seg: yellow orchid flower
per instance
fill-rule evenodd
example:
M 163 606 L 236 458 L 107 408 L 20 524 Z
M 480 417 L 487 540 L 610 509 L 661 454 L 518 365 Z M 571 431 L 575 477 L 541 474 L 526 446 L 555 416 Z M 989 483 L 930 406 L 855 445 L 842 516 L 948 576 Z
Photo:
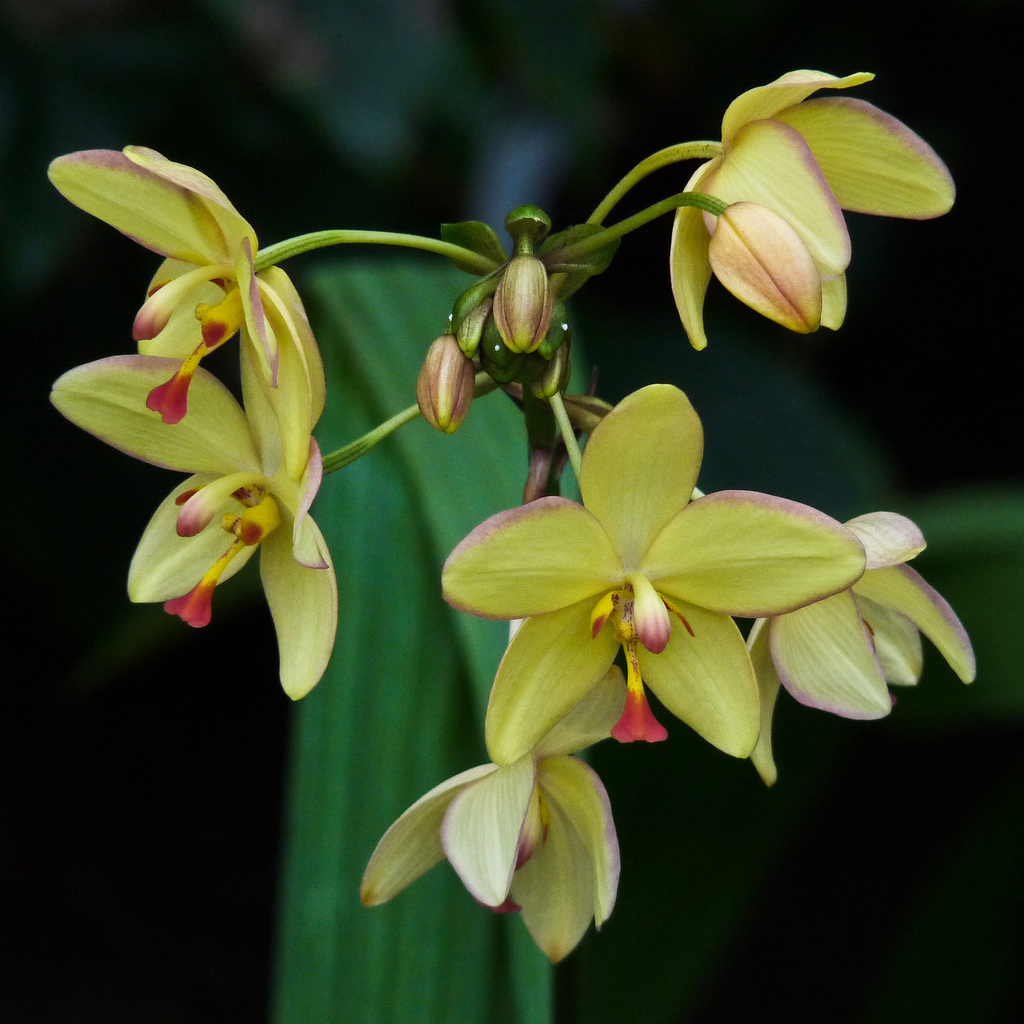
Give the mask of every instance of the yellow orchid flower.
M 772 785 L 777 775 L 771 744 L 771 719 L 780 684 L 802 703 L 854 719 L 876 719 L 888 715 L 893 703 L 887 685 L 916 685 L 922 672 L 921 632 L 928 636 L 961 680 L 968 684 L 975 679 L 976 667 L 971 641 L 950 605 L 906 563 L 926 546 L 920 529 L 908 518 L 888 511 L 859 516 L 845 525 L 861 539 L 866 553 L 866 572 L 850 589 L 790 613 L 755 622 L 747 642 L 758 679 L 762 703 L 762 729 L 752 760 L 765 782 Z
M 49 167 L 49 179 L 69 201 L 166 258 L 151 282 L 147 299 L 135 319 L 133 333 L 141 354 L 168 357 L 179 361 L 170 379 L 153 388 L 145 398 L 147 407 L 161 415 L 165 423 L 178 423 L 186 414 L 189 385 L 203 357 L 241 331 L 243 356 L 260 366 L 269 401 L 281 421 L 286 461 L 293 476 L 298 476 L 305 461 L 308 435 L 323 409 L 325 390 L 322 363 L 301 303 L 287 275 L 275 266 L 256 275 L 254 262 L 258 247 L 255 232 L 211 179 L 191 167 L 173 162 L 151 149 L 129 146 L 123 152 L 99 150 L 77 152 L 55 159 Z
M 645 701 L 644 682 L 670 711 L 715 745 L 735 756 L 748 757 L 758 737 L 759 709 L 756 682 L 743 640 L 730 615 L 754 617 L 796 608 L 847 588 L 864 572 L 864 552 L 855 535 L 819 511 L 784 499 L 746 491 L 724 491 L 690 502 L 703 454 L 702 424 L 684 393 L 668 385 L 652 385 L 628 396 L 595 427 L 583 455 L 579 481 L 584 505 L 551 496 L 489 518 L 454 549 L 443 570 L 443 596 L 455 607 L 489 618 L 526 618 L 502 659 L 492 690 L 486 722 L 487 752 L 497 764 L 511 764 L 521 756 L 603 676 L 621 648 L 625 651 L 629 694 L 623 717 L 612 733 L 619 740 L 664 738 Z
M 217 379 L 201 368 L 195 372 L 188 412 L 173 430 L 147 412 L 142 399 L 174 368 L 172 359 L 149 356 L 119 356 L 77 367 L 56 380 L 50 400 L 67 419 L 128 454 L 164 468 L 193 474 L 174 489 L 157 510 L 143 534 L 129 569 L 128 596 L 135 602 L 163 601 L 166 610 L 198 628 L 209 623 L 214 587 L 238 571 L 261 546 L 261 578 L 278 635 L 281 685 L 293 700 L 302 697 L 319 681 L 331 654 L 337 619 L 337 588 L 329 551 L 319 530 L 308 513 L 323 474 L 317 443 L 307 434 L 307 457 L 300 480 L 285 469 L 280 426 L 264 396 L 258 373 L 242 360 L 242 377 L 245 411 Z
M 873 74 L 859 73 L 840 78 L 819 71 L 799 70 L 743 94 L 728 106 L 722 124 L 722 154 L 697 168 L 686 187 L 732 203 L 746 200 L 771 210 L 786 220 L 803 240 L 819 271 L 823 296 L 820 324 L 836 330 L 844 320 L 846 304 L 845 271 L 850 259 L 850 243 L 842 210 L 913 219 L 934 218 L 950 210 L 956 192 L 947 168 L 927 143 L 896 119 L 864 101 L 842 97 L 807 99 L 818 89 L 846 89 L 872 80 Z M 683 207 L 676 212 L 670 258 L 673 291 L 680 316 L 694 348 L 703 349 L 707 342 L 703 326 L 703 300 L 711 275 L 707 246 L 715 230 L 715 218 L 694 207 Z
M 619 872 L 619 850 L 607 792 L 594 770 L 570 754 L 606 738 L 622 711 L 625 687 L 621 671 L 613 667 L 572 711 L 543 736 L 534 748 L 510 765 L 488 764 L 472 768 L 438 785 L 410 807 L 385 833 L 370 858 L 361 885 L 361 901 L 369 907 L 387 902 L 446 856 L 475 900 L 499 912 L 519 911 L 534 941 L 554 962 L 563 959 L 579 942 L 593 919 L 599 929 L 614 908 Z

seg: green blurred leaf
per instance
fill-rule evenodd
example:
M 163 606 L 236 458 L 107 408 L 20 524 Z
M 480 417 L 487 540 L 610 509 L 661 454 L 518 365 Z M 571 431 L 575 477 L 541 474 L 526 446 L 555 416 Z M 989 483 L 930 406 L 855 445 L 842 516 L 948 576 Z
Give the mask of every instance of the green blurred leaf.
M 550 1019 L 551 970 L 515 915 L 496 915 L 476 905 L 447 866 L 440 866 L 384 907 L 364 909 L 358 901 L 359 878 L 378 838 L 406 807 L 439 781 L 486 759 L 481 734 L 484 702 L 507 636 L 507 626 L 452 613 L 440 600 L 439 567 L 449 548 L 489 513 L 516 502 L 522 427 L 510 402 L 499 394 L 474 406 L 466 425 L 452 438 L 419 421 L 406 427 L 362 459 L 326 480 L 314 510 L 334 555 L 339 578 L 341 615 L 335 653 L 324 680 L 298 708 L 287 855 L 276 1020 L 283 1024 L 325 1020 L 352 1022 L 442 1022 L 544 1024 Z M 374 265 L 341 265 L 318 272 L 308 292 L 314 325 L 325 353 L 331 396 L 318 435 L 324 451 L 339 447 L 410 401 L 421 359 L 461 280 L 450 269 L 400 262 Z
M 508 257 L 497 235 L 491 226 L 481 221 L 467 221 L 455 223 L 442 223 L 440 233 L 442 240 L 461 246 L 491 259 L 499 265 L 504 263 Z M 453 264 L 459 269 L 471 274 L 476 274 L 475 267 L 463 265 L 460 261 L 452 259 Z

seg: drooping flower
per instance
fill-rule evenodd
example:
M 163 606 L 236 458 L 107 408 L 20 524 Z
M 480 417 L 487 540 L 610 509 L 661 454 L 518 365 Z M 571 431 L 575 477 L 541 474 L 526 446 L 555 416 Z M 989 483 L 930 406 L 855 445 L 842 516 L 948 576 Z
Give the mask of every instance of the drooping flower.
M 948 212 L 955 195 L 949 171 L 928 144 L 899 121 L 866 102 L 845 97 L 807 99 L 818 89 L 845 89 L 872 80 L 873 74 L 859 73 L 840 78 L 822 72 L 803 70 L 787 73 L 774 82 L 742 94 L 727 107 L 722 126 L 723 153 L 697 168 L 686 187 L 729 202 L 750 201 L 775 212 L 790 224 L 805 243 L 819 271 L 823 293 L 821 323 L 834 330 L 842 324 L 846 306 L 845 271 L 850 259 L 850 244 L 842 210 L 913 219 L 933 218 Z M 711 274 L 707 250 L 716 219 L 693 207 L 677 210 L 670 253 L 672 285 L 680 317 L 694 347 L 704 349 L 703 300 Z
M 580 484 L 584 505 L 551 496 L 489 518 L 458 545 L 446 563 L 442 577 L 444 596 L 455 607 L 490 618 L 526 618 L 499 665 L 485 722 L 488 753 L 499 765 L 515 762 L 602 677 L 622 647 L 626 657 L 629 695 L 624 713 L 613 734 L 618 740 L 663 738 L 664 732 L 652 716 L 643 690 L 645 682 L 668 709 L 725 752 L 746 757 L 758 739 L 759 715 L 756 682 L 743 640 L 731 616 L 760 617 L 769 609 L 790 610 L 847 588 L 864 570 L 864 552 L 857 538 L 840 524 L 805 505 L 753 492 L 727 490 L 691 501 L 703 452 L 702 424 L 682 391 L 667 385 L 651 385 L 627 397 L 594 429 L 583 456 Z
M 535 942 L 554 962 L 563 959 L 578 943 L 593 919 L 599 929 L 614 908 L 619 872 L 619 850 L 607 794 L 595 771 L 571 754 L 605 738 L 622 712 L 625 689 L 621 671 L 613 667 L 572 711 L 544 735 L 533 749 L 511 764 L 500 766 L 493 763 L 472 768 L 440 784 L 411 806 L 384 834 L 369 861 L 361 885 L 361 901 L 369 907 L 387 902 L 446 856 L 476 901 L 499 912 L 518 911 Z
M 168 423 L 178 423 L 186 413 L 189 385 L 202 359 L 241 330 L 243 356 L 259 365 L 268 399 L 281 422 L 286 459 L 294 476 L 305 459 L 306 438 L 322 411 L 325 391 L 322 363 L 299 297 L 286 274 L 275 266 L 256 275 L 254 263 L 258 248 L 255 232 L 211 179 L 191 167 L 172 162 L 153 150 L 129 146 L 122 152 L 103 150 L 83 151 L 56 158 L 49 167 L 50 180 L 68 200 L 165 258 L 151 282 L 147 299 L 137 315 L 133 331 L 141 354 L 168 357 L 177 361 L 169 380 L 157 384 L 144 401 Z
M 925 549 L 925 540 L 914 522 L 895 513 L 878 512 L 859 516 L 845 525 L 861 539 L 867 558 L 865 574 L 846 591 L 786 614 L 756 621 L 747 639 L 762 698 L 762 731 L 751 760 L 768 785 L 777 777 L 771 746 L 771 719 L 780 684 L 802 703 L 853 719 L 875 719 L 888 715 L 893 703 L 887 685 L 916 685 L 922 672 L 921 631 L 934 643 L 956 674 L 967 684 L 975 679 L 975 658 L 968 635 L 950 606 L 915 570 L 904 564 Z
M 337 589 L 327 545 L 308 512 L 321 480 L 321 459 L 316 442 L 307 434 L 305 465 L 299 480 L 286 470 L 279 422 L 267 403 L 256 372 L 243 360 L 242 375 L 245 411 L 219 381 L 201 367 L 194 375 L 188 412 L 173 430 L 147 412 L 142 399 L 172 368 L 169 358 L 121 355 L 74 368 L 56 381 L 50 398 L 63 416 L 110 444 L 143 461 L 193 475 L 174 488 L 149 521 L 130 565 L 128 596 L 135 602 L 163 601 L 167 611 L 198 627 L 209 623 L 215 586 L 237 572 L 260 547 L 262 581 L 278 636 L 281 684 L 292 699 L 303 697 L 320 679 L 331 653 L 337 618 Z

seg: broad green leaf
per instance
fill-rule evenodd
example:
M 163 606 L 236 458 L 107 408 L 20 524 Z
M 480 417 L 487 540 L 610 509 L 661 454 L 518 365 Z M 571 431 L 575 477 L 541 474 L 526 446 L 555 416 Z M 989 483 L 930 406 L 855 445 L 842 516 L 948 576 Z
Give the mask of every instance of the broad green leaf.
M 514 407 L 500 394 L 490 398 L 499 418 L 489 422 L 486 399 L 454 438 L 439 434 L 419 420 L 362 459 L 327 478 L 313 510 L 330 546 L 339 576 L 341 617 L 334 656 L 322 683 L 298 706 L 284 893 L 276 1015 L 277 1024 L 304 1024 L 319 1020 L 370 1022 L 546 1024 L 550 1019 L 550 967 L 532 945 L 517 915 L 496 915 L 476 905 L 447 864 L 440 865 L 384 906 L 364 909 L 358 898 L 360 876 L 378 839 L 395 819 L 424 792 L 451 775 L 486 760 L 482 742 L 483 703 L 507 637 L 507 626 L 455 615 L 440 599 L 440 564 L 449 547 L 489 512 L 517 501 L 515 475 L 500 457 L 516 447 Z M 317 436 L 325 453 L 353 439 L 412 400 L 416 375 L 438 319 L 460 287 L 456 273 L 391 264 L 321 271 L 309 292 L 314 325 L 325 356 L 331 397 Z

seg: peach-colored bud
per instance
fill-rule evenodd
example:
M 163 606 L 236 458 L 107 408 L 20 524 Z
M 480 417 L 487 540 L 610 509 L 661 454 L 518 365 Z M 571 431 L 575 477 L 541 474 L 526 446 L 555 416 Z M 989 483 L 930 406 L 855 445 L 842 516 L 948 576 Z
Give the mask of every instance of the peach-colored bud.
M 439 337 L 432 343 L 422 365 L 416 385 L 417 402 L 424 417 L 432 426 L 446 433 L 454 433 L 465 419 L 474 396 L 475 372 L 472 361 L 465 356 L 455 336 L 447 333 Z
M 553 299 L 545 266 L 538 257 L 523 254 L 513 258 L 506 269 L 493 300 L 493 317 L 503 341 L 511 351 L 517 353 L 534 351 L 545 338 L 552 318 Z
M 798 333 L 807 333 L 817 330 L 821 319 L 822 295 L 820 275 L 809 250 L 794 228 L 778 214 L 751 202 L 739 202 L 730 205 L 718 219 L 708 252 L 712 269 L 724 286 L 740 300 L 763 315 Z

